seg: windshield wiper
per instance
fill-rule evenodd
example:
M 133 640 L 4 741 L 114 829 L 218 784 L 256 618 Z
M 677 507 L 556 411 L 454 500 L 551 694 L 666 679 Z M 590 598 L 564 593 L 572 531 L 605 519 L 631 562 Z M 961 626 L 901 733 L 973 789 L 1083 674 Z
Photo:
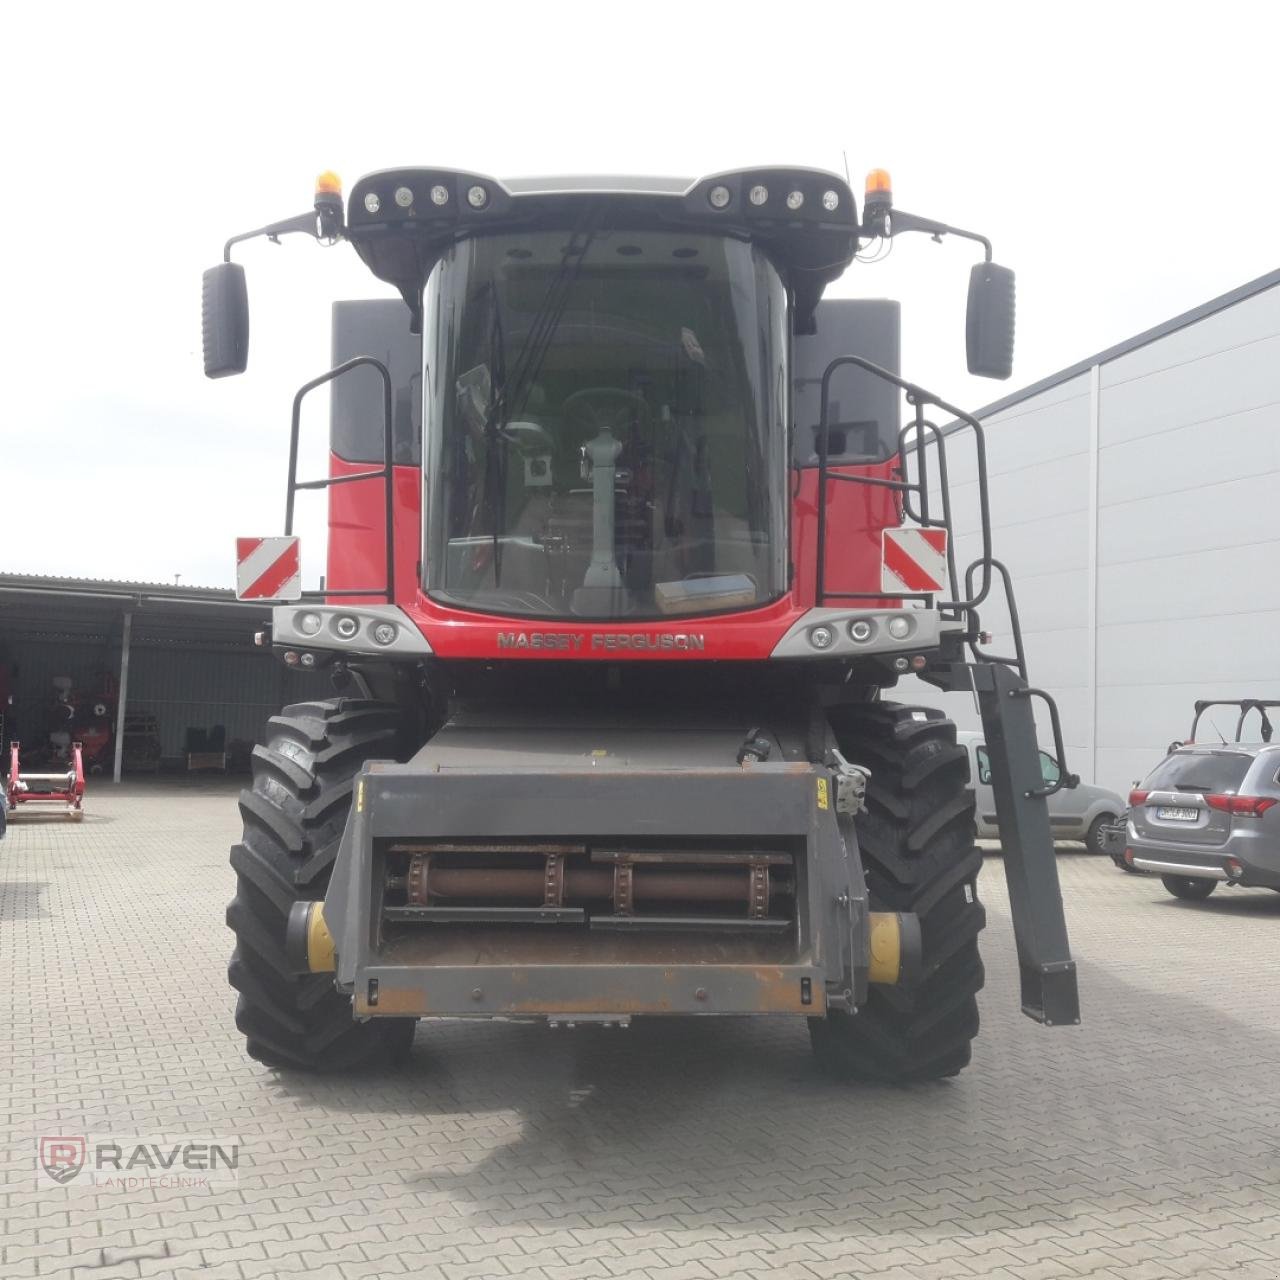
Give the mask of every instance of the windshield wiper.
M 600 207 L 593 203 L 588 206 L 568 242 L 514 362 L 511 387 L 507 386 L 504 344 L 496 283 L 492 288 L 493 320 L 490 335 L 491 388 L 484 429 L 486 444 L 486 514 L 491 518 L 495 588 L 500 585 L 508 471 L 508 437 L 505 429 L 516 413 L 522 412 L 560 322 L 578 272 L 598 230 Z
M 501 587 L 502 536 L 505 532 L 507 473 L 506 441 L 502 421 L 502 388 L 505 382 L 505 344 L 496 285 L 490 285 L 492 312 L 489 340 L 490 389 L 483 431 L 485 443 L 485 488 L 487 513 L 490 518 L 492 537 L 492 552 L 495 590 Z
M 510 408 L 510 416 L 523 411 L 534 382 L 540 372 L 582 264 L 596 235 L 600 219 L 600 207 L 593 202 L 587 208 L 563 250 L 560 263 L 548 284 L 546 292 L 514 363 L 512 388 L 509 397 L 503 397 Z

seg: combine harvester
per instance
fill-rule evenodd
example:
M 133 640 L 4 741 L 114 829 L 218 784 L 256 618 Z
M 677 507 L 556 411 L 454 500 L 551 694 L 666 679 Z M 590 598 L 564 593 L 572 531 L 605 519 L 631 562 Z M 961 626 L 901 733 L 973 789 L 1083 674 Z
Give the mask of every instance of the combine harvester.
M 239 540 L 239 595 L 274 602 L 262 644 L 332 689 L 273 717 L 241 803 L 245 833 L 230 855 L 239 883 L 227 917 L 238 943 L 229 970 L 250 1055 L 280 1068 L 345 1068 L 405 1049 L 419 1017 L 468 1016 L 621 1023 L 640 1015 L 786 1015 L 807 1019 L 817 1058 L 837 1075 L 904 1082 L 952 1076 L 969 1062 L 981 984 L 979 869 L 966 755 L 941 712 L 883 699 L 907 673 L 980 702 L 1003 838 L 1025 1013 L 1046 1025 L 1080 1020 L 1037 749 L 1033 700 L 1049 707 L 1059 761 L 1064 755 L 1053 702 L 1028 684 L 1013 604 L 1016 658 L 988 654 L 977 611 L 1008 575 L 992 553 L 982 424 L 898 374 L 898 304 L 822 298 L 860 253 L 905 232 L 961 236 L 986 249 L 969 282 L 968 367 L 1001 379 L 1012 371 L 1014 285 L 982 237 L 893 209 L 887 173 L 872 172 L 860 219 L 848 184 L 830 173 L 785 167 L 722 173 L 701 180 L 560 178 L 503 182 L 468 172 L 408 167 L 360 179 L 346 205 L 334 175 L 321 176 L 313 211 L 233 238 L 204 281 L 205 374 L 216 379 L 247 367 L 249 302 L 237 242 L 294 233 L 348 243 L 400 299 L 336 304 L 335 365 L 295 396 L 284 537 Z M 975 448 L 981 555 L 958 569 L 945 455 L 963 437 L 939 431 L 930 414 L 960 420 Z M 328 488 L 329 535 L 325 591 L 303 594 L 293 511 L 298 490 Z M 298 480 L 300 411 L 308 393 L 332 383 L 330 475 Z

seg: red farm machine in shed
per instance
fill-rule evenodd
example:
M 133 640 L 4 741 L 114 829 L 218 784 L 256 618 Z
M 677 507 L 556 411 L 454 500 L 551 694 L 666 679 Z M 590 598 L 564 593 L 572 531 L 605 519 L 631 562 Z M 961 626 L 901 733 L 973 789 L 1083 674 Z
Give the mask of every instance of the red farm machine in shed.
M 41 772 L 22 773 L 19 741 L 9 742 L 8 774 L 4 779 L 4 803 L 8 813 L 13 814 L 24 804 L 64 804 L 67 817 L 79 822 L 83 817 L 83 799 L 85 788 L 85 776 L 82 744 L 78 741 L 71 742 L 64 762 L 55 770 L 48 766 Z
M 966 755 L 942 713 L 884 697 L 905 674 L 978 698 L 991 756 L 1026 1014 L 1048 1025 L 1078 1022 L 1078 1004 L 1037 754 L 1032 700 L 1052 702 L 1027 682 L 1025 661 L 985 652 L 978 609 L 1009 578 L 992 553 L 982 424 L 898 374 L 898 305 L 822 296 L 866 248 L 908 231 L 967 237 L 986 250 L 971 276 L 967 341 L 971 371 L 1007 378 L 1013 354 L 1013 279 L 981 237 L 893 209 L 887 174 L 873 172 L 860 216 L 848 184 L 830 173 L 783 167 L 721 173 L 700 180 L 563 178 L 501 182 L 475 173 L 411 167 L 363 177 L 345 203 L 334 175 L 322 176 L 313 211 L 232 239 L 204 282 L 205 370 L 213 378 L 245 370 L 249 308 L 237 242 L 295 232 L 350 245 L 399 298 L 336 305 L 334 366 L 295 397 L 285 537 L 241 542 L 241 594 L 274 601 L 266 642 L 287 665 L 316 672 L 317 696 L 272 718 L 242 802 L 244 838 L 230 853 L 239 886 L 229 909 L 239 1024 L 254 1058 L 280 1067 L 346 1067 L 405 1047 L 419 1017 L 466 1016 L 617 1022 L 648 1014 L 764 1014 L 807 1018 L 818 1059 L 836 1074 L 902 1081 L 948 1077 L 968 1063 L 983 975 L 977 942 L 984 922 Z M 324 590 L 304 593 L 292 520 L 298 490 L 328 489 L 329 540 Z M 945 450 L 976 448 L 980 556 L 957 567 Z M 317 387 L 332 387 L 329 476 L 298 480 L 300 406 Z M 944 436 L 933 420 L 944 415 L 968 429 Z

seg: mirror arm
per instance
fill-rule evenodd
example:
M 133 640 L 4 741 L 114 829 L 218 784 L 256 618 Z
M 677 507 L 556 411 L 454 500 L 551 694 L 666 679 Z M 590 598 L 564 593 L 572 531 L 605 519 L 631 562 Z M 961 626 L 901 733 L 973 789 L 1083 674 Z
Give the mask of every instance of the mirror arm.
M 861 234 L 882 237 L 891 237 L 903 231 L 916 231 L 928 233 L 936 240 L 940 241 L 941 237 L 948 234 L 973 241 L 983 246 L 986 261 L 990 263 L 993 259 L 991 241 L 982 235 L 902 211 L 886 209 L 872 211 L 866 224 L 861 229 Z
M 296 233 L 307 234 L 318 241 L 325 240 L 332 241 L 342 237 L 343 231 L 340 197 L 335 206 L 317 200 L 316 208 L 308 213 L 270 224 L 260 228 L 233 236 L 224 245 L 224 262 L 231 262 L 231 249 L 236 243 L 263 236 L 277 244 L 281 235 Z

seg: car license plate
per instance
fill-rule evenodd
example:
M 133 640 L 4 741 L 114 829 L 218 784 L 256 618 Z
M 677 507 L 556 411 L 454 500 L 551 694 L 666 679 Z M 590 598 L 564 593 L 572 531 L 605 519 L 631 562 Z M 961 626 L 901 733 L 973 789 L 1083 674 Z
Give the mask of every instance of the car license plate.
M 1197 808 L 1169 807 L 1158 807 L 1155 813 L 1158 819 L 1183 822 L 1193 822 L 1198 820 L 1201 811 Z

